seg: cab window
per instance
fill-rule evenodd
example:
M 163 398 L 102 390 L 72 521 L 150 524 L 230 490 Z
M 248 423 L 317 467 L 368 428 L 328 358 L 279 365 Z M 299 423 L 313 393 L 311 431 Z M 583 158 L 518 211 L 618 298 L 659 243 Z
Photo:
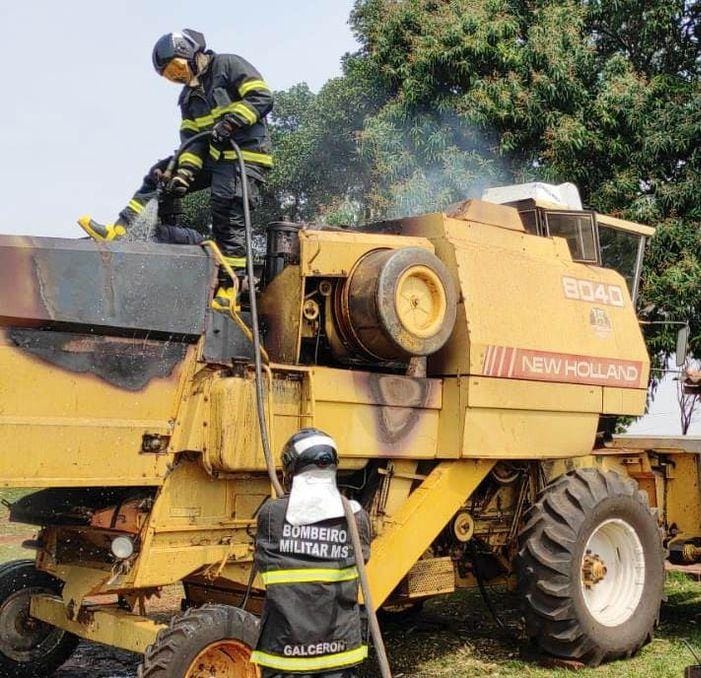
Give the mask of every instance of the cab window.
M 638 273 L 639 249 L 641 245 L 641 235 L 616 229 L 599 224 L 599 236 L 602 266 L 606 268 L 610 268 L 615 270 L 624 277 L 632 297 L 636 288 L 636 284 Z
M 594 215 L 586 212 L 570 212 L 546 210 L 544 214 L 547 235 L 561 237 L 567 240 L 573 260 L 598 264 L 598 251 Z

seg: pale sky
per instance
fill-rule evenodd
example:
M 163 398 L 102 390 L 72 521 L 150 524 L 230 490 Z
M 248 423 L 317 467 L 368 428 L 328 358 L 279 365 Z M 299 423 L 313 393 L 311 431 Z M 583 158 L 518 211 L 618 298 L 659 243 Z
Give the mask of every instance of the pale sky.
M 84 235 L 74 221 L 86 212 L 100 221 L 113 221 L 131 196 L 147 169 L 157 160 L 170 154 L 178 143 L 179 112 L 176 104 L 180 88 L 158 76 L 150 63 L 153 44 L 163 34 L 189 27 L 203 32 L 214 51 L 236 53 L 253 62 L 273 89 L 285 89 L 304 80 L 315 91 L 329 78 L 340 74 L 341 55 L 357 48 L 347 23 L 353 0 L 261 0 L 257 2 L 158 0 L 139 1 L 37 0 L 0 0 L 0 24 L 2 28 L 2 96 L 0 100 L 0 146 L 3 157 L 0 167 L 0 233 L 77 237 Z
M 681 435 L 680 412 L 677 400 L 677 383 L 675 374 L 667 374 L 660 383 L 648 413 L 632 424 L 628 429 L 628 433 L 639 435 Z M 689 430 L 688 436 L 701 436 L 701 404 L 695 410 Z

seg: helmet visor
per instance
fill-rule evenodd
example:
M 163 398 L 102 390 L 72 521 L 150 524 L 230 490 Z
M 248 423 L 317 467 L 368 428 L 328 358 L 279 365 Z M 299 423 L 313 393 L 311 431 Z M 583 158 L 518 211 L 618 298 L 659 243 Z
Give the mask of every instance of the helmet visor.
M 187 60 L 183 58 L 177 57 L 170 60 L 163 70 L 162 73 L 163 77 L 174 83 L 187 84 L 193 78 L 193 74 Z

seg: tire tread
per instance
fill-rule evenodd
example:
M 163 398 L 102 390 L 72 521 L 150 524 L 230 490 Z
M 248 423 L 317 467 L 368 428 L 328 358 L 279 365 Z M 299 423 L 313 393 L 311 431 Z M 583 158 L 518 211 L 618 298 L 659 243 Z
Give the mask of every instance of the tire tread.
M 576 546 L 578 529 L 590 512 L 601 502 L 610 497 L 629 497 L 642 506 L 647 514 L 656 522 L 656 510 L 649 507 L 648 495 L 639 490 L 635 482 L 612 471 L 605 472 L 592 468 L 576 469 L 561 476 L 545 488 L 524 518 L 524 527 L 519 536 L 519 550 L 517 556 L 518 577 L 527 633 L 543 650 L 555 656 L 578 660 L 595 667 L 602 662 L 633 655 L 653 636 L 654 620 L 645 636 L 620 652 L 615 653 L 598 647 L 577 616 L 572 594 L 575 584 L 569 575 L 572 554 Z M 663 552 L 661 539 L 659 549 Z

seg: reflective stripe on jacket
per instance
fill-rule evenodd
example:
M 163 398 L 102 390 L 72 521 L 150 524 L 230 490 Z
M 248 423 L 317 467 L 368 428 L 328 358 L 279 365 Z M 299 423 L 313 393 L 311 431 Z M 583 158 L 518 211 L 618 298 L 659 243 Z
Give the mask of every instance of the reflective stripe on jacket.
M 271 143 L 265 117 L 272 110 L 273 102 L 272 92 L 258 71 L 246 60 L 236 55 L 211 53 L 212 59 L 204 73 L 200 75 L 200 85 L 194 88 L 186 86 L 181 93 L 179 101 L 182 118 L 180 129 L 181 143 L 202 131 L 208 131 L 225 116 L 235 125 L 234 141 L 241 147 L 245 162 L 266 167 L 272 167 Z M 205 139 L 192 144 L 179 158 L 179 165 L 195 170 L 201 170 L 208 156 L 215 160 L 235 160 L 233 151 L 221 151 Z
M 287 497 L 268 501 L 259 511 L 256 544 L 256 563 L 267 591 L 258 644 L 252 655 L 252 662 L 283 672 L 311 672 L 340 669 L 358 664 L 367 657 L 367 648 L 363 638 L 358 600 L 358 572 L 345 518 L 334 519 L 303 526 L 293 526 L 285 520 L 288 501 Z M 355 515 L 366 560 L 369 556 L 370 530 L 368 515 L 362 511 Z

